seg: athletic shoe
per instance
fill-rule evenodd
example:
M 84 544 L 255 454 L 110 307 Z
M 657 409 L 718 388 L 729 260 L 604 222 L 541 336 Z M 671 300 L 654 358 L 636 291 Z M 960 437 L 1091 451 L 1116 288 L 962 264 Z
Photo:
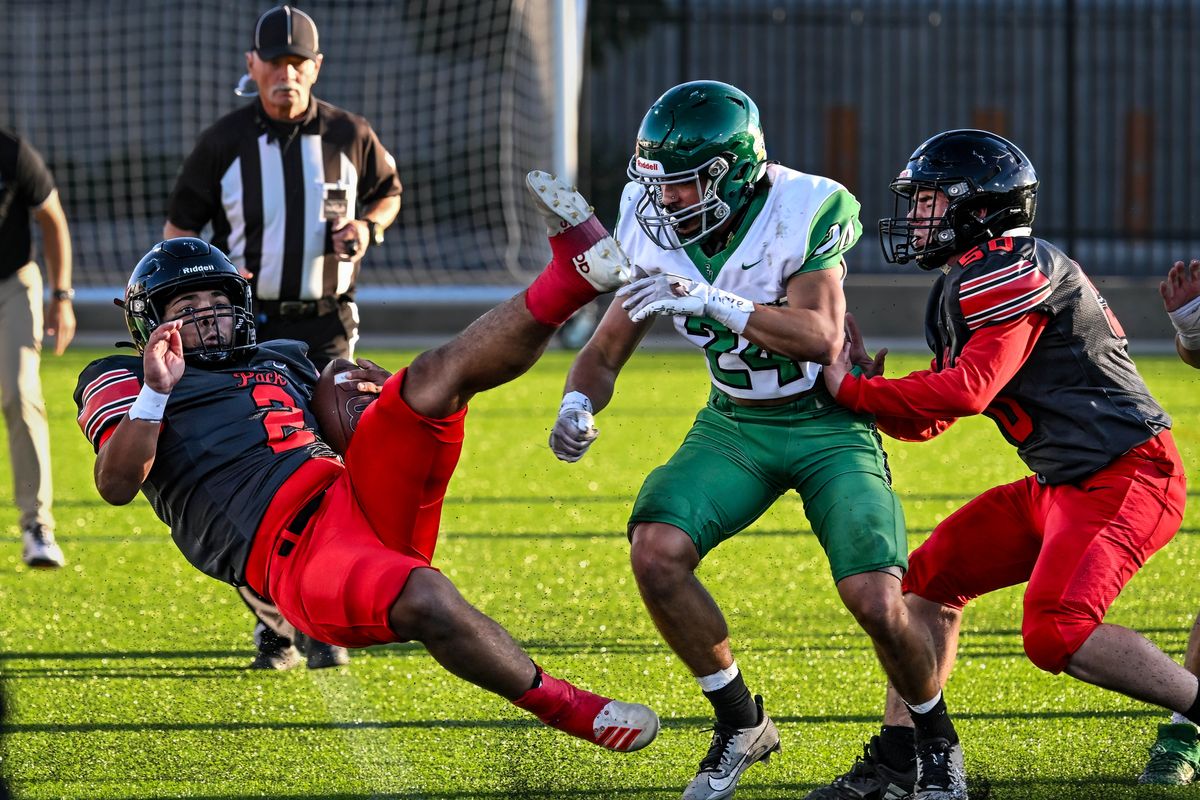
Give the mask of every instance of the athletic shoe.
M 1174 785 L 1178 786 L 1192 784 L 1200 772 L 1200 743 L 1195 726 L 1189 723 L 1175 724 L 1159 724 L 1156 742 L 1150 747 L 1150 756 L 1143 772 L 1138 779 L 1138 784 Z
M 297 649 L 306 656 L 306 664 L 309 669 L 318 669 L 348 665 L 350 661 L 349 652 L 346 648 L 321 642 L 297 632 L 295 643 Z
M 629 281 L 630 263 L 621 248 L 595 216 L 593 208 L 577 191 L 555 176 L 535 170 L 527 173 L 526 186 L 545 222 L 556 257 L 564 254 L 570 258 L 578 274 L 599 293 L 612 291 Z
M 879 760 L 879 736 L 873 736 L 868 743 L 863 745 L 863 755 L 858 757 L 848 772 L 834 779 L 829 785 L 817 788 L 808 794 L 804 800 L 904 800 L 913 793 L 916 782 L 916 768 L 915 759 L 910 769 L 902 772 L 889 768 Z
M 22 557 L 25 564 L 33 568 L 52 569 L 59 568 L 65 565 L 65 558 L 61 549 L 55 540 L 54 533 L 41 524 L 35 524 L 22 531 L 23 549 Z
M 961 743 L 952 744 L 946 739 L 940 737 L 917 742 L 916 779 L 912 800 L 967 800 L 967 791 Z
M 294 667 L 301 663 L 301 655 L 290 639 L 281 636 L 259 621 L 255 628 L 253 635 L 257 650 L 255 658 L 247 668 L 252 669 L 285 671 Z
M 579 688 L 567 681 L 555 678 L 539 668 L 540 683 L 512 703 L 518 707 L 531 712 L 547 725 L 610 750 L 628 752 L 639 750 L 653 741 L 659 730 L 660 724 L 656 713 L 645 705 L 614 700 Z
M 716 723 L 709 751 L 699 765 L 699 772 L 684 791 L 682 800 L 722 800 L 732 797 L 743 772 L 755 763 L 768 761 L 770 754 L 781 751 L 780 738 L 775 725 L 764 713 L 762 696 L 754 696 L 759 720 L 753 727 L 739 729 Z

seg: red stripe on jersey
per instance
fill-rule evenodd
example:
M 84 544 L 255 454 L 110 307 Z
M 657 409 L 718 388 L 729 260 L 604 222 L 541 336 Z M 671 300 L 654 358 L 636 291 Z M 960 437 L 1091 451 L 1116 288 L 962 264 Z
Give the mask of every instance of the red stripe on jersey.
M 98 435 L 102 430 L 118 421 L 132 405 L 140 389 L 140 384 L 135 375 L 127 370 L 119 369 L 104 373 L 85 387 L 82 397 L 82 407 L 77 419 L 78 423 L 85 435 L 94 445 L 98 447 Z
M 1034 309 L 1043 302 L 1050 293 L 1050 287 L 1048 286 L 1043 289 L 1032 292 L 1008 305 L 990 310 L 986 315 L 967 318 L 968 329 L 977 330 L 985 325 L 1015 318 Z
M 1050 293 L 1051 286 L 1048 278 L 1031 261 L 1023 260 L 1016 264 L 978 278 L 963 282 L 959 288 L 960 307 L 969 326 L 973 329 L 989 320 L 1008 318 L 1015 307 L 1025 305 L 1029 299 L 1035 297 L 1042 299 Z

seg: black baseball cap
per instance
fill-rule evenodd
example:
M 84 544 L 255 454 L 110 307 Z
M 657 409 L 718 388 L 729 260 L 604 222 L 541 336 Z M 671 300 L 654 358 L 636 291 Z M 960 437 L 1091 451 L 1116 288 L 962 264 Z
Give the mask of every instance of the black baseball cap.
M 281 5 L 262 13 L 255 26 L 252 48 L 261 59 L 268 61 L 287 55 L 294 55 L 315 60 L 319 54 L 318 32 L 315 23 L 309 15 L 299 9 L 286 5 Z

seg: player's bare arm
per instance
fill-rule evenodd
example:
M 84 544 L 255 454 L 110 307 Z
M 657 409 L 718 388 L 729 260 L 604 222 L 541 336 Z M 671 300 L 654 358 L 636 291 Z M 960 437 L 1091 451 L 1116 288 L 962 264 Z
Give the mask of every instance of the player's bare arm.
M 161 419 L 143 418 L 134 419 L 127 415 L 118 424 L 113 433 L 99 450 L 94 470 L 94 478 L 98 492 L 105 501 L 113 505 L 125 505 L 135 498 L 154 464 L 161 423 Z M 183 323 L 180 319 L 159 325 L 148 338 L 143 358 L 144 370 L 144 387 L 160 395 L 168 395 L 183 375 L 185 367 L 180 329 Z
M 593 416 L 610 403 L 618 374 L 652 325 L 652 318 L 638 323 L 631 322 L 620 303 L 613 303 L 591 338 L 575 359 L 569 372 L 560 409 L 549 438 L 549 446 L 558 459 L 570 463 L 579 461 L 599 434 Z
M 840 283 L 846 269 L 843 264 L 836 268 L 800 273 L 790 279 L 787 286 L 788 306 L 765 306 L 756 304 L 755 313 L 751 314 L 743 335 L 750 341 L 772 353 L 798 361 L 811 361 L 826 365 L 831 363 L 840 351 L 844 336 L 845 297 Z
M 1165 309 L 1168 313 L 1177 332 L 1176 349 L 1182 361 L 1195 368 L 1200 368 L 1200 259 L 1192 259 L 1189 265 L 1177 260 L 1159 287 Z
M 564 394 L 575 391 L 585 394 L 591 400 L 594 412 L 598 412 L 607 406 L 612 397 L 617 377 L 622 369 L 653 325 L 653 319 L 648 319 L 638 323 L 633 323 L 618 303 L 614 302 L 609 307 L 593 335 L 574 360 L 567 377 Z

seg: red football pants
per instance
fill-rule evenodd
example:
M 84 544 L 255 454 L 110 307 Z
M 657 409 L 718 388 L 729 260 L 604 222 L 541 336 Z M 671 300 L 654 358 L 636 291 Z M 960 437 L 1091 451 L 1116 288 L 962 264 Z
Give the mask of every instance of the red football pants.
M 436 543 L 445 491 L 461 453 L 466 409 L 440 421 L 419 416 L 399 394 L 406 372 L 402 370 L 386 382 L 380 396 L 363 414 L 342 465 L 332 460 L 309 461 L 277 494 L 261 524 L 247 564 L 247 580 L 255 590 L 271 599 L 296 628 L 320 641 L 354 648 L 397 641 L 387 616 L 413 569 L 430 567 Z M 324 490 L 324 497 L 306 526 L 298 533 L 287 529 L 302 508 Z
M 981 594 L 1027 581 L 1022 628 L 1025 652 L 1039 668 L 1058 674 L 1100 623 L 1117 595 L 1148 558 L 1174 536 L 1182 519 L 1186 493 L 1184 472 L 1170 432 L 1164 431 L 1077 483 L 1051 486 L 1039 484 L 1033 477 L 995 488 L 979 496 L 938 525 L 929 539 L 912 553 L 903 589 L 936 603 L 961 608 Z

